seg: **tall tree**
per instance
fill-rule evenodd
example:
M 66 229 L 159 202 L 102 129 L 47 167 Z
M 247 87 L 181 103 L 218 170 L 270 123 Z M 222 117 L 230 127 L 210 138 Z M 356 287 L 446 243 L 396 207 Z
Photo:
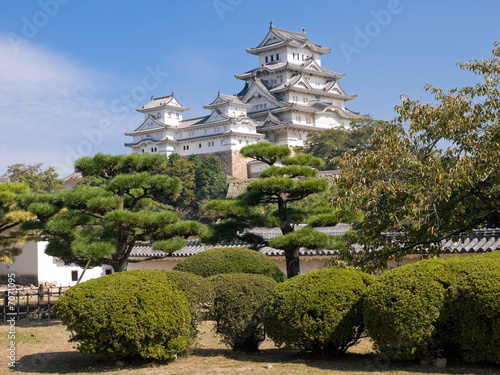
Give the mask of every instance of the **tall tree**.
M 341 160 L 347 152 L 351 156 L 372 148 L 369 142 L 375 128 L 382 128 L 386 126 L 387 122 L 380 120 L 375 120 L 368 117 L 366 118 L 353 120 L 351 124 L 351 128 L 347 129 L 342 127 L 338 128 L 327 129 L 320 132 L 310 134 L 305 142 L 305 146 L 300 148 L 299 151 L 315 156 L 325 161 L 325 165 L 321 168 L 324 170 L 332 170 L 339 169 Z
M 323 192 L 328 189 L 328 183 L 324 180 L 317 177 L 317 168 L 322 165 L 322 161 L 310 155 L 300 154 L 290 157 L 290 149 L 286 146 L 278 146 L 267 143 L 258 143 L 241 149 L 242 155 L 267 163 L 269 167 L 262 171 L 258 180 L 253 181 L 247 185 L 247 192 L 234 200 L 212 200 L 206 206 L 207 211 L 222 221 L 214 226 L 215 235 L 216 239 L 238 237 L 245 241 L 263 244 L 268 243 L 264 239 L 254 235 L 246 229 L 261 225 L 270 219 L 269 206 L 274 206 L 277 212 L 276 218 L 282 232 L 283 236 L 273 240 L 268 244 L 284 250 L 288 277 L 296 276 L 300 272 L 299 255 L 299 247 L 307 247 L 312 249 L 329 247 L 333 239 L 309 228 L 294 232 L 293 215 L 290 204 L 304 199 L 312 194 Z M 283 165 L 275 165 L 279 160 Z
M 204 227 L 197 222 L 179 220 L 178 216 L 167 206 L 158 202 L 166 196 L 175 196 L 181 192 L 181 184 L 178 178 L 153 173 L 152 171 L 161 169 L 169 162 L 165 156 L 149 154 L 113 155 L 97 154 L 93 157 L 85 157 L 77 160 L 74 165 L 84 178 L 100 178 L 103 183 L 99 186 L 78 185 L 72 189 L 49 194 L 36 194 L 27 197 L 20 202 L 24 207 L 37 216 L 37 220 L 23 224 L 25 228 L 42 228 L 44 238 L 49 242 L 45 253 L 62 259 L 67 263 L 74 263 L 87 267 L 109 264 L 117 272 L 126 270 L 128 258 L 133 247 L 139 241 L 153 241 L 153 249 L 170 252 L 185 246 L 185 237 L 202 234 Z
M 219 159 L 209 154 L 200 164 L 195 159 L 197 158 L 192 158 L 195 166 L 195 180 L 197 192 L 196 194 L 198 202 L 199 202 L 209 199 L 215 199 L 224 198 L 227 192 L 227 176 L 223 170 Z
M 500 45 L 496 42 L 492 59 L 478 60 L 458 64 L 461 69 L 475 73 L 481 81 L 474 86 L 451 89 L 447 92 L 428 84 L 424 89 L 434 95 L 435 103 L 422 103 L 403 96 L 400 105 L 396 107 L 398 116 L 393 124 L 378 130 L 370 141 L 376 151 L 365 151 L 356 156 L 345 158 L 340 186 L 343 192 L 338 200 L 339 204 L 348 204 L 359 212 L 365 210 L 364 220 L 348 240 L 349 245 L 356 243 L 364 246 L 364 251 L 355 253 L 348 246 L 344 255 L 353 262 L 371 269 L 385 266 L 388 260 L 393 258 L 399 259 L 408 253 L 439 254 L 441 241 L 473 228 L 500 227 Z M 390 240 L 383 232 L 398 232 Z
M 0 262 L 10 264 L 14 262 L 16 256 L 20 254 L 21 250 L 18 246 L 26 240 L 26 234 L 19 231 L 19 225 L 24 221 L 32 219 L 32 215 L 28 212 L 19 208 L 16 203 L 16 198 L 20 195 L 27 194 L 29 189 L 25 184 L 14 182 L 4 182 L 0 184 Z
M 63 189 L 63 181 L 56 172 L 54 167 L 48 167 L 45 171 L 42 167 L 43 163 L 30 164 L 19 163 L 7 166 L 7 176 L 11 182 L 19 182 L 24 183 L 34 192 L 49 193 Z

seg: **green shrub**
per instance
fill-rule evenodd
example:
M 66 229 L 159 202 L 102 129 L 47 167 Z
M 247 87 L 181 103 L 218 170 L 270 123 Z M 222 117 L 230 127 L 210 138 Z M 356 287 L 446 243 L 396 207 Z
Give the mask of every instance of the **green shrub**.
M 458 268 L 456 278 L 447 291 L 443 310 L 438 322 L 438 340 L 443 350 L 443 356 L 470 363 L 478 363 L 482 362 L 500 364 L 500 256 L 500 251 L 495 256 L 487 255 L 468 258 L 466 262 L 461 262 L 454 267 Z
M 188 302 L 184 292 L 178 290 L 175 284 L 167 280 L 164 271 L 154 270 L 137 270 L 123 272 L 87 281 L 69 289 L 55 304 L 54 311 L 73 334 L 71 341 L 79 341 L 78 350 L 84 353 L 100 354 L 112 358 L 138 357 L 162 360 L 169 360 L 187 352 L 192 341 L 190 326 L 191 319 Z
M 325 354 L 343 353 L 351 346 L 357 342 L 363 330 L 362 300 L 368 286 L 373 280 L 373 276 L 348 268 L 326 268 L 299 275 L 277 286 L 270 298 L 265 311 L 265 328 L 267 334 L 278 346 L 282 346 Z
M 214 248 L 192 256 L 186 259 L 175 266 L 174 270 L 190 272 L 203 277 L 208 277 L 219 274 L 236 273 L 262 274 L 274 278 L 277 282 L 281 282 L 287 279 L 285 275 L 274 262 L 269 257 L 254 250 L 239 248 Z
M 468 362 L 479 362 L 500 363 L 500 291 L 500 256 L 488 254 L 466 258 L 459 257 L 427 260 L 397 268 L 380 276 L 370 288 L 365 299 L 364 311 L 367 330 L 377 349 L 385 352 L 398 359 L 420 359 L 441 357 Z
M 264 307 L 270 294 L 277 284 L 275 280 L 265 275 L 249 274 L 221 274 L 208 278 L 214 287 L 215 295 L 214 302 L 211 312 L 216 322 L 215 332 L 222 336 L 222 341 L 234 350 L 253 352 L 257 351 L 259 345 L 265 338 L 263 321 L 264 313 Z
M 167 279 L 175 283 L 179 289 L 186 294 L 190 307 L 190 311 L 192 319 L 193 337 L 194 337 L 198 334 L 197 326 L 207 315 L 209 307 L 213 304 L 214 294 L 213 286 L 202 277 L 192 273 L 173 270 L 164 271 Z
M 392 357 L 400 359 L 417 359 L 437 356 L 437 349 L 435 340 L 436 330 L 435 323 L 439 316 L 442 309 L 445 292 L 445 287 L 451 284 L 453 278 L 441 260 L 426 260 L 417 263 L 396 268 L 379 276 L 369 289 L 364 301 L 364 319 L 368 333 L 378 350 L 389 353 Z

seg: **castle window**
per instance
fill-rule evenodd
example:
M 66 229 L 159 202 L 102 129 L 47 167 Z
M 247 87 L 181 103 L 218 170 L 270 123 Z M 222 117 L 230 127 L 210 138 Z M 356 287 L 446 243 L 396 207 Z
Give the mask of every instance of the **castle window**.
M 158 112 L 157 116 L 157 120 L 158 119 L 162 117 L 160 112 Z
M 170 111 L 168 114 L 168 118 L 171 118 L 172 113 Z
M 154 152 L 154 148 L 151 148 L 151 152 Z
M 203 147 L 202 146 L 202 145 L 203 144 L 199 143 L 199 148 Z
M 76 269 L 75 271 L 71 271 L 71 277 L 72 281 L 78 281 L 78 272 Z
M 269 61 L 268 62 L 269 58 L 267 55 L 265 58 L 265 62 L 268 63 Z
M 306 119 L 306 124 L 312 124 L 312 118 L 308 117 Z
M 274 140 L 277 141 L 278 141 L 278 134 L 275 133 L 274 136 Z
M 144 151 L 146 150 L 142 149 L 142 153 L 146 152 Z
M 276 54 L 276 60 L 280 60 L 280 54 Z
M 295 57 L 295 53 L 293 53 L 293 59 L 297 58 Z
M 240 144 L 242 144 L 242 140 L 240 138 L 239 143 Z
M 301 116 L 296 116 L 296 120 L 297 122 L 301 122 Z
M 293 99 L 292 100 L 296 102 L 298 101 L 298 96 L 293 96 Z
M 180 114 L 176 113 L 176 119 L 179 119 L 179 115 Z
M 274 60 L 274 55 L 271 55 L 271 62 L 275 61 Z
M 303 97 L 303 102 L 306 103 L 308 102 L 308 98 L 307 97 Z

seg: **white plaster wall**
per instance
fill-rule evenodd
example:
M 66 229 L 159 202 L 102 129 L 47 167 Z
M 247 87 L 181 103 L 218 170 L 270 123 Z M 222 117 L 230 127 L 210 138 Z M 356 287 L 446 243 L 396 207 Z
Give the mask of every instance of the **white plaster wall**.
M 55 258 L 45 254 L 45 249 L 48 242 L 38 242 L 37 256 L 38 258 L 38 277 L 39 283 L 57 283 L 58 286 L 76 285 L 76 281 L 72 281 L 72 271 L 78 271 L 78 276 L 79 278 L 84 269 L 73 264 L 68 266 Z M 112 269 L 112 267 L 107 265 L 86 270 L 81 282 L 106 275 L 105 269 Z

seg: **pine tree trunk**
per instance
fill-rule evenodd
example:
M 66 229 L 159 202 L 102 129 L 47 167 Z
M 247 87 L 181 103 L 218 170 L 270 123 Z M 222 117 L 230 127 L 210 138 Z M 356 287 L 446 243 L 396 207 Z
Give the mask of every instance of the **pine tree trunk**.
M 280 197 L 278 197 L 278 209 L 280 220 L 280 228 L 282 232 L 283 235 L 293 232 L 293 228 L 290 223 L 288 216 L 287 207 L 287 202 L 284 198 Z
M 294 249 L 289 249 L 285 250 L 286 269 L 287 273 L 287 278 L 289 279 L 300 274 L 299 252 L 298 248 Z
M 127 267 L 128 263 L 127 260 L 123 260 L 117 260 L 111 263 L 111 264 L 113 267 L 114 272 L 120 272 L 127 271 Z

